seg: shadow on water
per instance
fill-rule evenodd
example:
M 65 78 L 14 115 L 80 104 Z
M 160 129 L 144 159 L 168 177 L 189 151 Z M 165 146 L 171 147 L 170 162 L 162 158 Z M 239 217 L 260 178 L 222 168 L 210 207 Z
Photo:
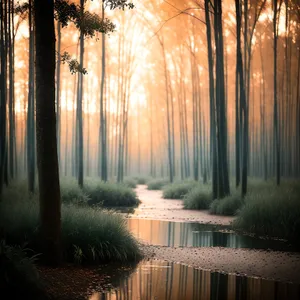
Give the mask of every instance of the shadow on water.
M 217 247 L 240 248 L 263 249 L 267 249 L 281 251 L 298 251 L 299 249 L 283 241 L 279 240 L 263 239 L 246 235 L 239 234 L 229 231 L 229 226 L 224 226 L 208 224 L 190 223 L 174 222 L 140 219 L 128 219 L 128 227 L 135 236 L 144 242 L 153 245 L 157 245 L 173 247 Z
M 295 284 L 242 276 L 206 271 L 179 264 L 154 260 L 140 262 L 134 273 L 124 279 L 120 279 L 116 285 L 116 279 L 110 289 L 94 292 L 88 299 L 93 300 L 108 299 L 113 300 L 121 299 L 132 300 L 200 300 L 300 300 L 300 286 Z

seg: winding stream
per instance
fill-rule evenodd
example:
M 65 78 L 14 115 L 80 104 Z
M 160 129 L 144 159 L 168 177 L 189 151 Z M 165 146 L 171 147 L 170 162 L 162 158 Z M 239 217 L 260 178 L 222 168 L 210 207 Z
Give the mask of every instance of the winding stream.
M 141 261 L 137 266 L 126 267 L 122 266 L 109 266 L 99 269 L 100 274 L 107 274 L 108 283 L 96 288 L 91 288 L 89 292 L 90 300 L 98 300 L 103 299 L 117 300 L 121 299 L 128 300 L 255 300 L 300 300 L 300 285 L 291 283 L 233 274 L 200 269 L 183 264 L 153 259 Z M 142 203 L 138 209 L 127 211 L 127 225 L 132 234 L 146 245 L 155 245 L 165 247 L 186 247 L 198 249 L 202 247 L 219 247 L 282 251 L 293 252 L 298 250 L 284 241 L 276 240 L 269 240 L 233 233 L 229 227 L 230 217 L 210 217 L 207 212 L 187 211 L 182 209 L 182 204 L 180 200 L 162 200 L 160 191 L 147 191 L 144 186 L 138 186 L 137 191 Z

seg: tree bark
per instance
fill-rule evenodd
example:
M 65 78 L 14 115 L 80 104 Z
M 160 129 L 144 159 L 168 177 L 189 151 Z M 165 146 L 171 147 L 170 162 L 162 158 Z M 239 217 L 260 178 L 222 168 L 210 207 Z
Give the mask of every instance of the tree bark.
M 36 126 L 37 148 L 37 160 L 39 184 L 40 224 L 40 236 L 41 248 L 44 260 L 51 265 L 56 265 L 60 263 L 62 258 L 61 247 L 61 208 L 58 163 L 57 151 L 56 128 L 55 97 L 55 41 L 54 18 L 54 0 L 42 1 L 34 0 L 35 23 L 35 39 L 36 45 L 35 49 L 36 73 Z

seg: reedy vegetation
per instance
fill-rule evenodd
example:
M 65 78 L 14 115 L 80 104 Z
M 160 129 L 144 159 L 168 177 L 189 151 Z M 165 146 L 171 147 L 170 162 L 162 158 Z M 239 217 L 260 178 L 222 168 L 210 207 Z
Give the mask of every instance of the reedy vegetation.
M 116 260 L 120 261 L 135 260 L 141 256 L 138 243 L 128 230 L 125 221 L 122 216 L 111 211 L 107 211 L 88 207 L 82 207 L 71 204 L 66 205 L 62 204 L 62 226 L 63 256 L 67 261 L 76 262 L 85 262 L 90 263 L 98 261 L 102 261 Z M 5 190 L 1 198 L 0 207 L 0 228 L 4 228 L 4 235 L 8 243 L 12 244 L 21 245 L 27 243 L 29 247 L 39 254 L 40 246 L 38 235 L 38 209 L 37 196 L 33 194 L 24 194 L 15 188 Z
M 8 246 L 4 240 L 0 240 L 0 286 L 2 295 L 10 295 L 12 299 L 26 297 L 24 298 L 44 299 L 45 297 L 35 264 L 38 255 L 30 255 L 30 250 L 26 248 L 18 246 Z

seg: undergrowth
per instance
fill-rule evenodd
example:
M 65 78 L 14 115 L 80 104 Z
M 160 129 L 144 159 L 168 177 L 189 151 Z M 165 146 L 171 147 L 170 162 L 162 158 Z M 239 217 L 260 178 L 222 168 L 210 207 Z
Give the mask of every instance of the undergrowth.
M 188 182 L 184 182 L 169 184 L 163 187 L 163 198 L 166 199 L 183 199 L 183 198 L 187 193 L 198 185 L 199 185 L 199 183 L 195 181 L 186 181 Z
M 166 185 L 170 183 L 168 179 L 161 178 L 159 179 L 154 179 L 150 180 L 147 184 L 147 189 L 150 190 L 160 190 Z
M 73 262 L 88 262 L 109 261 L 113 260 L 118 261 L 137 260 L 141 255 L 138 244 L 127 228 L 125 219 L 121 215 L 114 212 L 88 207 L 81 207 L 70 204 L 68 205 L 62 205 L 62 227 L 63 253 L 65 260 Z M 22 245 L 27 242 L 28 247 L 39 253 L 38 232 L 38 204 L 35 197 L 30 198 L 25 194 L 21 197 L 16 197 L 16 192 L 7 189 L 4 194 L 0 203 L 0 228 L 2 228 L 7 242 L 14 245 Z
M 27 299 L 48 299 L 40 281 L 38 272 L 35 266 L 37 255 L 30 254 L 30 250 L 24 247 L 7 245 L 4 240 L 0 240 L 0 285 L 1 295 L 9 295 L 11 299 L 20 299 L 25 297 Z
M 184 208 L 187 209 L 194 209 L 199 210 L 208 209 L 211 202 L 212 202 L 212 198 L 210 186 L 201 184 L 198 183 L 198 186 L 197 186 L 192 189 L 185 195 L 183 199 L 184 201 Z

